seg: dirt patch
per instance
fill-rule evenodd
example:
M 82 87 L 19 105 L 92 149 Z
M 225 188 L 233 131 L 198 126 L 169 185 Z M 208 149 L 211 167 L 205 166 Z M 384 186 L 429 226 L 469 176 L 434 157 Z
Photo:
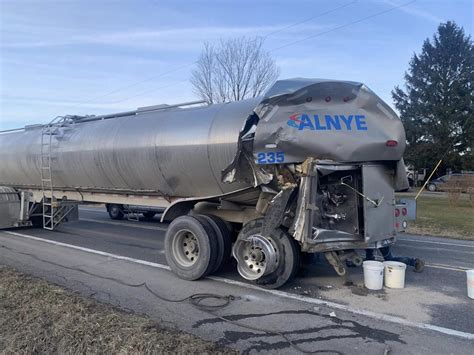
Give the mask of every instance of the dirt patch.
M 0 353 L 70 353 L 73 349 L 73 353 L 234 353 L 233 350 L 218 348 L 215 344 L 176 330 L 162 327 L 144 316 L 128 313 L 111 306 L 100 303 L 75 294 L 36 278 L 24 275 L 9 268 L 0 266 Z

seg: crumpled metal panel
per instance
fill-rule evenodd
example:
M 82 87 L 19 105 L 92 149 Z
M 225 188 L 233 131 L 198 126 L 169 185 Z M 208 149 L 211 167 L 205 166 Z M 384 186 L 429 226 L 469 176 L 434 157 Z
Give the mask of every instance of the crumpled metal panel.
M 363 84 L 356 82 L 312 79 L 292 79 L 277 82 L 268 92 L 255 111 L 260 118 L 255 134 L 253 148 L 254 160 L 260 164 L 276 163 L 285 163 L 302 162 L 308 157 L 333 160 L 339 162 L 350 162 L 388 160 L 396 161 L 401 159 L 405 148 L 405 133 L 401 121 L 389 106 Z M 386 146 L 387 140 L 395 140 L 398 144 L 394 147 Z

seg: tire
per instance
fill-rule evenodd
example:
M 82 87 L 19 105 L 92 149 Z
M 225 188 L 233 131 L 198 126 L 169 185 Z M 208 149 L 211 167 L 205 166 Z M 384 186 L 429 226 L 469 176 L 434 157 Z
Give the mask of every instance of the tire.
M 34 216 L 30 218 L 31 222 L 32 222 L 32 226 L 35 228 L 43 228 L 43 217 L 41 216 Z
M 431 183 L 430 185 L 429 183 L 427 187 L 428 191 L 433 192 L 435 192 L 437 190 L 436 185 Z
M 186 280 L 197 280 L 207 275 L 213 271 L 216 264 L 218 253 L 218 238 L 212 226 L 206 219 L 201 216 L 181 216 L 171 222 L 167 230 L 165 240 L 165 254 L 168 264 L 173 272 L 179 277 Z
M 143 213 L 142 213 L 145 218 L 148 219 L 152 219 L 156 214 L 156 212 L 148 211 Z
M 217 247 L 217 252 L 215 260 L 214 265 L 207 275 L 215 272 L 221 267 L 224 256 L 224 238 L 222 232 L 216 222 L 211 218 L 207 215 L 194 215 L 195 218 L 199 220 L 202 224 L 206 223 L 210 225 L 216 237 Z
M 110 206 L 109 204 L 107 208 L 110 218 L 114 220 L 122 220 L 124 216 L 123 210 L 122 209 L 120 205 L 115 204 L 111 204 Z
M 275 271 L 256 280 L 255 283 L 266 288 L 273 289 L 279 288 L 292 279 L 296 274 L 300 265 L 300 251 L 297 243 L 287 232 L 280 228 L 273 231 L 268 237 L 274 245 L 279 255 L 278 265 Z M 239 238 L 244 238 L 250 235 L 261 234 L 262 220 L 258 219 L 250 222 L 243 226 L 242 230 L 239 234 Z
M 232 247 L 232 242 L 231 231 L 228 225 L 220 218 L 216 216 L 212 215 L 201 215 L 205 218 L 210 222 L 214 229 L 218 237 L 219 251 L 220 254 L 217 258 L 215 269 L 212 271 L 214 272 L 218 271 L 224 265 L 229 262 L 231 257 Z

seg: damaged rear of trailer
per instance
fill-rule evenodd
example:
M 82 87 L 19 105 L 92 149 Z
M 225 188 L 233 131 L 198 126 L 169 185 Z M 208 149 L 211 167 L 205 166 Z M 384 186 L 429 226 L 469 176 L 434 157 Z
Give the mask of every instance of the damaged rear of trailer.
M 356 253 L 356 249 L 377 249 L 393 244 L 397 233 L 406 230 L 407 221 L 415 217 L 416 205 L 407 199 L 396 201 L 395 190 L 405 190 L 408 186 L 402 157 L 405 147 L 405 133 L 400 119 L 384 102 L 363 84 L 352 82 L 296 79 L 277 83 L 259 104 L 240 134 L 238 154 L 231 165 L 223 172 L 223 181 L 247 180 L 251 176 L 253 185 L 262 187 L 262 195 L 268 195 L 259 225 L 260 233 L 253 229 L 249 232 L 244 227 L 234 246 L 233 254 L 238 262 L 240 274 L 246 278 L 279 286 L 286 278 L 275 275 L 268 277 L 264 275 L 278 273 L 278 261 L 286 260 L 291 267 L 291 260 L 297 259 L 288 248 L 285 253 L 277 253 L 283 248 L 276 248 L 265 241 L 277 239 L 272 233 L 280 227 L 298 243 L 297 249 L 307 253 L 322 252 L 340 276 L 346 273 L 346 259 L 359 266 L 363 259 Z M 262 269 L 259 260 L 266 260 Z
M 55 127 L 47 126 L 45 132 L 55 132 L 49 149 L 55 149 L 57 156 L 51 161 L 58 166 L 50 192 L 40 188 L 41 153 L 33 154 L 39 145 L 38 131 L 44 136 L 46 127 L 16 135 L 0 135 L 0 185 L 7 186 L 10 205 L 12 193 L 19 194 L 14 200 L 20 204 L 24 195 L 30 196 L 26 208 L 48 214 L 54 222 L 54 207 L 66 202 L 105 202 L 109 208 L 130 205 L 139 205 L 165 209 L 161 220 L 171 222 L 165 237 L 166 256 L 171 269 L 181 278 L 193 280 L 215 272 L 233 255 L 238 263 L 238 272 L 245 278 L 267 287 L 280 287 L 296 273 L 301 253 L 323 253 L 339 275 L 346 274 L 345 260 L 360 266 L 362 260 L 355 250 L 386 247 L 394 243 L 397 233 L 405 229 L 408 220 L 415 217 L 415 205 L 411 200 L 396 201 L 395 191 L 406 189 L 408 184 L 402 157 L 405 149 L 405 133 L 401 121 L 389 106 L 363 84 L 354 82 L 312 79 L 278 80 L 263 97 L 238 102 L 193 108 L 163 106 L 106 116 L 68 117 Z M 16 143 L 30 146 L 13 151 Z

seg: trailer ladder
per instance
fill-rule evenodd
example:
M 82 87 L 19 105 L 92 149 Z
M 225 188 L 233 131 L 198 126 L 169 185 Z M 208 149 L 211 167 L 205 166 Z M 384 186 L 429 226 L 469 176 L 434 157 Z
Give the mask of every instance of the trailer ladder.
M 41 138 L 41 162 L 40 166 L 41 172 L 42 203 L 43 211 L 42 216 L 43 224 L 43 228 L 49 230 L 53 230 L 70 212 L 74 210 L 78 203 L 59 200 L 56 199 L 54 195 L 54 189 L 52 169 L 52 156 L 53 136 L 58 134 L 58 129 L 64 122 L 68 120 L 68 117 L 58 116 L 49 123 L 42 127 Z

